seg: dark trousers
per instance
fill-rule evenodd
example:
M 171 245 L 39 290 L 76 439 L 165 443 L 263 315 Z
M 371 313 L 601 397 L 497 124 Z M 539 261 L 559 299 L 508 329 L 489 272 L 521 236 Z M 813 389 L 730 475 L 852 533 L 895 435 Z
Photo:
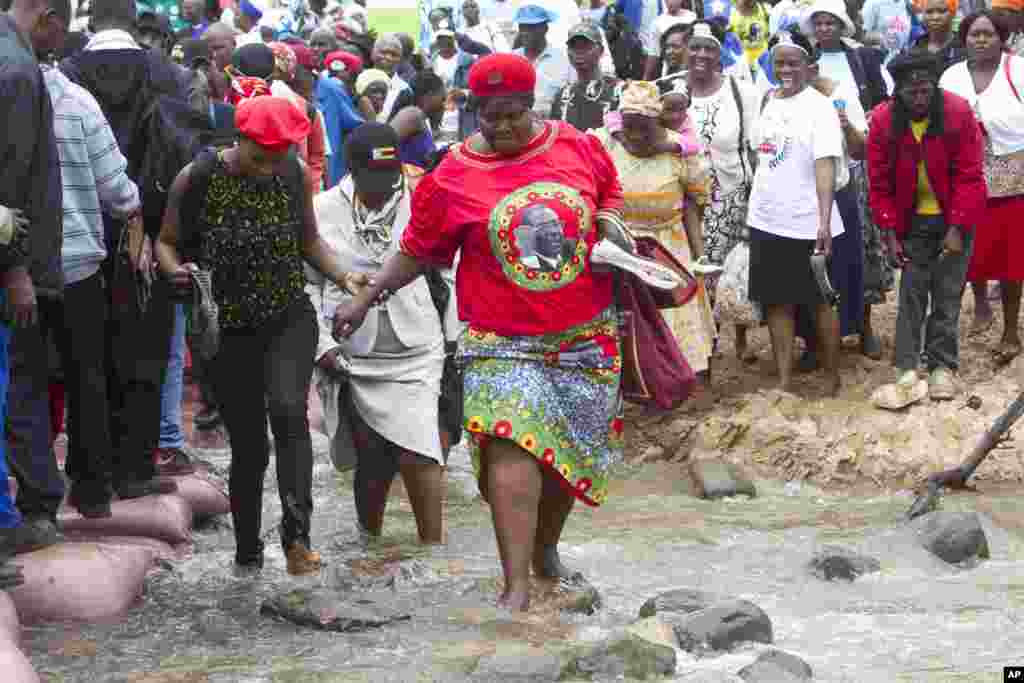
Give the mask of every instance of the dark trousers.
M 309 545 L 310 518 L 313 510 L 312 489 L 313 454 L 307 415 L 307 398 L 313 370 L 318 328 L 313 305 L 305 298 L 276 319 L 256 329 L 223 330 L 218 353 L 209 366 L 231 447 L 230 496 L 236 541 L 236 561 L 247 564 L 262 556 L 262 544 L 260 540 L 263 484 L 269 460 L 269 445 L 265 427 L 268 413 L 275 444 L 277 478 L 283 513 L 281 540 L 285 549 L 297 540 Z
M 900 286 L 898 315 L 896 323 L 894 365 L 902 371 L 917 369 L 921 358 L 921 333 L 924 325 L 923 358 L 929 370 L 942 366 L 956 371 L 959 364 L 958 341 L 962 292 L 973 246 L 973 233 L 963 235 L 964 248 L 961 254 L 941 254 L 947 227 L 943 216 L 915 216 L 910 229 L 903 241 L 904 252 L 909 261 L 903 268 Z
M 62 305 L 57 299 L 38 298 L 39 323 L 29 328 L 12 328 L 9 350 L 10 376 L 7 392 L 8 415 L 7 420 L 8 463 L 19 484 L 16 506 L 24 516 L 44 516 L 54 519 L 64 495 L 64 482 L 53 451 L 48 390 L 51 373 L 49 337 L 61 327 Z
M 170 351 L 170 343 L 174 325 L 174 303 L 169 286 L 159 278 L 154 284 L 151 299 L 145 312 L 141 314 L 132 302 L 119 304 L 112 301 L 111 314 L 107 324 L 109 421 L 112 444 L 112 475 L 114 483 L 152 479 L 155 475 L 153 452 L 159 442 L 162 388 Z M 106 269 L 109 274 L 112 269 L 108 263 Z

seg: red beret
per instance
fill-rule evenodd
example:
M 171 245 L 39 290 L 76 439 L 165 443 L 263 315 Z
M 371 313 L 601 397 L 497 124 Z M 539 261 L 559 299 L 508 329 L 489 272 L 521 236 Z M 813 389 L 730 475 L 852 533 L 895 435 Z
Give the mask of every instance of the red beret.
M 324 66 L 330 73 L 335 70 L 331 68 L 333 62 L 339 62 L 343 64 L 345 70 L 351 74 L 358 74 L 363 68 L 362 60 L 357 56 L 345 51 L 340 50 L 329 53 L 324 60 Z
M 524 56 L 508 53 L 496 53 L 484 57 L 475 62 L 468 73 L 468 85 L 473 95 L 479 97 L 522 94 L 533 94 L 536 81 L 536 73 L 534 67 Z
M 315 71 L 318 67 L 316 63 L 318 57 L 310 48 L 303 44 L 297 43 L 290 45 L 296 57 L 298 64 L 311 71 Z
M 270 96 L 264 96 L 244 100 L 236 107 L 235 120 L 239 133 L 265 148 L 272 151 L 283 151 L 307 137 L 311 128 L 311 124 L 306 114 L 288 99 Z

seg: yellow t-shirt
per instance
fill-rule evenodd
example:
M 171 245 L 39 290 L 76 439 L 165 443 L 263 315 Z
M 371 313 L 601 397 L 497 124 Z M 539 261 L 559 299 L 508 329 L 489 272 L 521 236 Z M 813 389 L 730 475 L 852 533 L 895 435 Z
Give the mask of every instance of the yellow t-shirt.
M 916 197 L 916 214 L 934 216 L 943 213 L 930 184 L 925 164 L 923 160 L 918 163 L 918 177 Z M 911 121 L 912 133 L 919 144 L 922 140 L 925 132 L 929 125 L 929 118 L 921 121 Z
M 743 15 L 734 7 L 731 12 L 729 28 L 740 40 L 744 47 L 744 53 L 750 68 L 755 69 L 758 64 L 758 59 L 767 48 L 769 39 L 769 13 L 761 3 L 755 1 L 751 15 Z

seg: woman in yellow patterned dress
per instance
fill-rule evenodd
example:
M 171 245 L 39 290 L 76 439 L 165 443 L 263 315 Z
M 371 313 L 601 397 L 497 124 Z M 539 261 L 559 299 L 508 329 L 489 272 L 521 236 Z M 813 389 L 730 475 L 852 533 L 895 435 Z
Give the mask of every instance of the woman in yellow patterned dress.
M 708 199 L 709 178 L 699 154 L 684 156 L 681 135 L 663 127 L 660 122 L 662 103 L 660 91 L 653 83 L 633 81 L 624 89 L 621 101 L 622 131 L 613 136 L 605 128 L 592 132 L 602 141 L 616 165 L 624 193 L 624 218 L 634 235 L 655 237 L 681 262 L 687 266 L 703 254 L 701 218 Z M 715 331 L 712 313 L 702 279 L 699 275 L 697 293 L 682 307 L 662 311 L 692 369 L 699 374 L 709 370 Z

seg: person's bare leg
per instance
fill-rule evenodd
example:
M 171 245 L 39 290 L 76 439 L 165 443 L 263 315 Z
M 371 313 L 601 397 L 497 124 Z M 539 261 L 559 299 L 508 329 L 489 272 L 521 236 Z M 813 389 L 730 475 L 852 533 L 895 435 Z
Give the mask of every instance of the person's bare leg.
M 361 529 L 371 536 L 380 536 L 382 532 L 383 518 L 391 485 L 398 467 L 392 454 L 375 452 L 366 453 L 360 452 L 353 484 L 357 515 Z
M 538 517 L 538 526 L 532 561 L 534 574 L 540 577 L 573 580 L 581 578 L 579 573 L 569 570 L 561 561 L 557 547 L 565 524 L 575 502 L 575 497 L 567 492 L 559 482 L 559 475 L 547 470 L 542 469 L 543 481 Z
M 1008 344 L 1020 345 L 1019 326 L 1019 317 L 1022 292 L 1022 282 L 1002 281 L 1000 285 L 1004 319 L 1004 329 L 1001 342 Z
M 529 606 L 530 566 L 537 533 L 538 512 L 543 484 L 541 472 L 532 456 L 510 441 L 496 439 L 489 443 L 483 455 L 483 466 L 487 468 L 486 477 L 487 499 L 491 507 L 494 527 L 505 580 L 505 589 L 498 601 L 498 606 L 524 612 Z
M 757 360 L 756 354 L 748 348 L 748 327 L 741 325 L 735 325 L 735 346 L 736 356 L 740 361 L 749 363 Z
M 771 305 L 767 307 L 767 321 L 771 337 L 773 353 L 775 358 L 779 376 L 779 383 L 778 388 L 783 391 L 789 391 L 791 382 L 794 354 L 793 349 L 795 334 L 795 307 L 791 305 Z
M 417 525 L 420 541 L 425 544 L 443 544 L 442 490 L 444 485 L 441 465 L 432 459 L 410 452 L 404 452 L 399 459 L 399 465 L 406 491 L 413 509 Z
M 975 333 L 983 331 L 989 327 L 992 322 L 994 314 L 990 303 L 988 299 L 988 292 L 987 281 L 970 282 L 974 297 L 974 319 L 970 328 L 970 333 Z
M 838 316 L 834 308 L 826 304 L 820 304 L 817 308 L 817 327 L 818 345 L 822 352 L 827 384 L 829 395 L 834 396 L 838 394 L 841 386 L 841 382 L 839 374 L 840 324 Z

